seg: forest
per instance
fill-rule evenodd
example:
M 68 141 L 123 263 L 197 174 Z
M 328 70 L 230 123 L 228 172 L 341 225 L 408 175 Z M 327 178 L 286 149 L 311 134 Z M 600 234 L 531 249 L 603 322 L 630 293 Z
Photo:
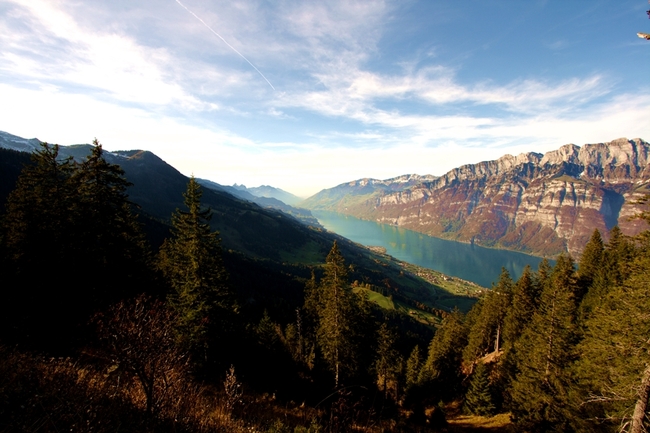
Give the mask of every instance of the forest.
M 353 279 L 356 257 L 346 257 L 334 239 L 324 261 L 287 278 L 286 299 L 279 290 L 265 294 L 265 285 L 280 285 L 257 262 L 222 248 L 220 234 L 209 226 L 214 211 L 202 204 L 203 189 L 192 176 L 183 195 L 184 205 L 163 221 L 147 215 L 126 194 L 130 185 L 119 166 L 106 161 L 98 141 L 82 161 L 59 157 L 59 146 L 44 143 L 25 166 L 8 198 L 0 222 L 0 263 L 3 279 L 0 309 L 0 431 L 51 432 L 59 431 L 262 432 L 290 433 L 343 432 L 513 431 L 524 432 L 646 432 L 650 381 L 650 231 L 629 238 L 614 226 L 606 243 L 596 230 L 577 261 L 565 253 L 514 280 L 507 272 L 467 311 L 436 311 L 435 323 L 422 323 L 370 301 L 363 283 Z M 466 428 L 451 421 L 459 414 L 506 419 L 500 430 Z M 636 217 L 650 223 L 650 212 Z

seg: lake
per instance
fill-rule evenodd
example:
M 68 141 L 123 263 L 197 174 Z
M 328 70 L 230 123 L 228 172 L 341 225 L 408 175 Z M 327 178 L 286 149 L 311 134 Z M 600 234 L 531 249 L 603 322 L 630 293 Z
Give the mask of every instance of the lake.
M 434 270 L 488 287 L 497 282 L 502 268 L 507 269 L 514 281 L 520 277 L 526 265 L 530 265 L 536 271 L 542 258 L 510 251 L 485 248 L 479 246 L 436 238 L 399 227 L 372 222 L 332 212 L 312 211 L 312 213 L 326 229 L 365 246 L 378 246 L 386 248 L 388 254 L 400 260 Z

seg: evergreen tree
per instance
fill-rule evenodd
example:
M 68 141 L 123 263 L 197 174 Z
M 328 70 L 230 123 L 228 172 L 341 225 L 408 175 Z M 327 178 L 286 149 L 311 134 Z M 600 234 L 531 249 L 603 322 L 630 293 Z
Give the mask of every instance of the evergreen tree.
M 449 398 L 455 397 L 459 390 L 463 376 L 462 369 L 462 355 L 463 349 L 467 343 L 467 330 L 463 322 L 463 315 L 456 309 L 453 313 L 447 315 L 442 322 L 430 344 L 427 358 L 420 372 L 419 382 L 424 385 L 428 384 L 437 388 L 441 393 L 440 397 Z
M 583 415 L 588 430 L 594 431 L 599 428 L 608 431 L 618 430 L 638 433 L 645 431 L 650 391 L 650 342 L 650 279 L 647 274 L 650 267 L 650 255 L 642 246 L 638 251 L 638 256 L 628 265 L 628 277 L 618 285 L 613 286 L 594 308 L 586 323 L 585 337 L 579 346 L 581 357 L 576 369 L 583 385 L 582 399 L 578 403 L 582 404 L 586 409 Z
M 595 266 L 592 275 L 591 282 L 580 306 L 582 321 L 587 320 L 592 310 L 602 303 L 606 299 L 611 288 L 622 284 L 629 274 L 629 264 L 634 260 L 634 247 L 630 240 L 623 235 L 619 228 L 616 225 L 610 232 L 610 240 L 604 245 L 600 258 L 600 263 Z
M 70 181 L 76 189 L 77 197 L 69 211 L 75 216 L 75 260 L 86 280 L 86 286 L 80 299 L 86 299 L 87 304 L 99 307 L 133 296 L 142 291 L 142 285 L 150 283 L 151 275 L 147 272 L 150 260 L 149 251 L 135 215 L 132 211 L 133 206 L 128 200 L 127 189 L 131 184 L 124 178 L 124 172 L 118 165 L 109 163 L 105 160 L 102 145 L 95 139 L 91 153 L 77 167 Z
M 529 324 L 537 309 L 539 298 L 538 286 L 535 282 L 535 275 L 527 265 L 520 278 L 513 287 L 512 302 L 504 320 L 503 333 L 504 344 L 503 349 L 503 354 L 500 358 L 495 370 L 494 388 L 500 392 L 503 404 L 508 407 L 510 401 L 510 394 L 509 390 L 512 381 L 518 373 L 517 355 L 521 345 L 520 340 L 523 331 Z
M 420 353 L 420 349 L 417 344 L 412 351 L 406 363 L 406 390 L 418 383 L 418 376 L 419 376 L 422 363 L 422 357 Z
M 488 368 L 484 363 L 479 362 L 471 377 L 469 386 L 465 398 L 464 406 L 466 411 L 474 415 L 487 416 L 493 416 L 496 412 L 496 407 L 493 401 L 490 384 Z
M 632 263 L 634 254 L 634 248 L 631 242 L 622 232 L 617 225 L 610 232 L 609 241 L 605 246 L 601 268 L 605 277 L 605 281 L 601 281 L 601 285 L 619 284 L 626 279 L 629 274 L 628 266 Z
M 201 201 L 202 193 L 201 188 L 192 175 L 188 184 L 187 190 L 184 194 L 184 204 L 188 210 L 177 209 L 172 218 L 172 238 L 166 239 L 160 250 L 159 266 L 173 290 L 169 297 L 169 303 L 178 316 L 178 335 L 182 344 L 189 348 L 196 354 L 206 356 L 209 338 L 208 334 L 211 329 L 216 333 L 224 314 L 228 314 L 234 307 L 227 285 L 227 274 L 222 261 L 220 240 L 217 232 L 213 232 L 209 225 L 211 210 L 202 208 Z
M 33 343 L 31 339 L 36 339 L 36 345 L 54 339 L 58 332 L 64 329 L 70 333 L 68 320 L 73 321 L 67 312 L 74 297 L 59 292 L 56 288 L 61 279 L 62 269 L 74 262 L 71 252 L 74 239 L 75 221 L 70 211 L 76 193 L 69 182 L 75 168 L 72 159 L 59 160 L 59 146 L 42 143 L 40 149 L 31 155 L 32 164 L 25 166 L 18 179 L 15 190 L 8 196 L 2 230 L 8 275 L 4 275 L 2 311 L 3 329 L 10 341 Z M 49 283 L 43 284 L 44 277 Z M 75 284 L 75 280 L 68 283 Z
M 387 323 L 382 323 L 377 333 L 378 339 L 376 358 L 374 367 L 377 377 L 377 381 L 384 393 L 384 397 L 387 398 L 389 391 L 389 384 L 395 388 L 395 398 L 397 401 L 398 381 L 402 368 L 403 361 L 400 354 L 395 348 L 396 336 L 388 327 Z
M 59 160 L 59 146 L 42 143 L 40 149 L 31 155 L 32 164 L 24 168 L 17 182 L 16 189 L 9 195 L 7 203 L 7 212 L 4 222 L 4 239 L 13 270 L 21 279 L 33 276 L 36 270 L 51 264 L 53 270 L 63 261 L 69 258 L 66 254 L 69 241 L 67 237 L 75 222 L 70 214 L 75 193 L 70 180 L 75 168 L 71 158 Z M 49 261 L 43 260 L 43 257 L 48 257 Z
M 126 196 L 127 183 L 119 166 L 107 163 L 103 158 L 101 146 L 96 141 L 92 153 L 80 164 L 59 157 L 57 145 L 42 144 L 41 150 L 32 155 L 33 164 L 23 169 L 14 192 L 9 196 L 4 228 L 7 254 L 15 280 L 25 289 L 12 300 L 11 325 L 16 331 L 57 349 L 81 336 L 91 314 L 140 290 L 146 274 L 148 252 Z
M 518 426 L 527 431 L 569 431 L 572 414 L 569 405 L 572 380 L 569 368 L 577 357 L 576 346 L 579 334 L 577 324 L 578 288 L 571 258 L 562 254 L 558 259 L 549 279 L 540 296 L 540 304 L 521 340 L 521 349 L 517 352 L 519 372 L 511 387 L 513 416 Z
M 512 349 L 521 335 L 522 330 L 526 327 L 536 310 L 539 298 L 538 288 L 534 282 L 534 276 L 529 265 L 524 268 L 522 275 L 513 287 L 512 300 L 511 306 L 507 312 L 504 322 L 504 329 L 503 334 L 505 351 Z
M 479 358 L 492 351 L 499 352 L 501 346 L 504 321 L 511 302 L 512 290 L 513 282 L 507 270 L 503 269 L 498 283 L 479 301 L 482 303 L 480 312 L 470 329 L 468 339 L 468 344 L 464 351 L 464 359 L 467 363 L 472 364 Z
M 535 274 L 534 283 L 536 293 L 541 294 L 550 282 L 551 275 L 553 268 L 545 257 L 538 266 L 538 270 Z
M 356 353 L 354 320 L 355 312 L 355 298 L 348 281 L 348 274 L 344 259 L 340 252 L 336 240 L 326 259 L 325 270 L 316 298 L 318 303 L 317 310 L 318 321 L 316 334 L 319 347 L 325 361 L 334 376 L 335 386 L 338 386 L 343 379 L 352 375 L 356 369 Z
M 603 262 L 604 244 L 600 232 L 596 229 L 593 233 L 589 241 L 584 248 L 579 264 L 579 280 L 583 290 L 586 292 L 592 283 L 602 266 Z

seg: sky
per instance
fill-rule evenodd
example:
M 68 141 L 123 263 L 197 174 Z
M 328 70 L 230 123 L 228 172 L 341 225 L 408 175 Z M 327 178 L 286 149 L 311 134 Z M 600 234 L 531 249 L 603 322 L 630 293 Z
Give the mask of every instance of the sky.
M 526 152 L 547 152 L 563 145 L 607 142 L 621 137 L 650 139 L 650 42 L 637 37 L 636 32 L 650 32 L 646 0 L 464 0 L 386 1 L 322 0 L 108 0 L 0 0 L 0 129 L 11 134 L 66 145 L 100 141 L 106 150 L 148 149 L 182 172 L 222 184 L 271 185 L 303 197 L 348 181 L 363 178 L 385 179 L 405 174 L 441 175 L 458 166 Z

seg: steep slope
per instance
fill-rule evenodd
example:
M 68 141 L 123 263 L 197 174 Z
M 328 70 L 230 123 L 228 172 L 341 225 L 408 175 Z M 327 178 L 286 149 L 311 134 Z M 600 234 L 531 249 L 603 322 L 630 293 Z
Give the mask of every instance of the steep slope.
M 40 148 L 40 142 L 37 138 L 27 139 L 20 137 L 1 131 L 0 132 L 0 148 L 22 152 L 32 152 Z
M 267 185 L 263 185 L 256 187 L 246 188 L 246 190 L 257 197 L 264 198 L 273 198 L 292 206 L 298 204 L 302 199 L 284 190 Z
M 224 249 L 224 259 L 231 274 L 231 279 L 250 308 L 280 309 L 292 315 L 296 306 L 302 303 L 303 283 L 310 277 L 311 267 L 317 270 L 322 265 L 336 238 L 345 259 L 355 267 L 350 276 L 352 281 L 360 281 L 382 291 L 394 291 L 395 298 L 411 303 L 420 303 L 434 309 L 457 305 L 466 306 L 475 299 L 460 296 L 419 276 L 404 273 L 402 264 L 389 257 L 371 251 L 346 239 L 317 227 L 307 225 L 280 211 L 264 208 L 221 191 L 205 188 L 201 202 L 213 210 L 212 227 L 220 232 Z M 128 190 L 129 200 L 137 204 L 145 216 L 148 231 L 156 230 L 155 237 L 161 242 L 167 235 L 167 224 L 174 210 L 183 207 L 183 196 L 189 179 L 151 152 L 138 150 L 131 151 L 106 152 L 105 157 L 109 162 L 118 164 L 124 169 L 127 180 L 133 184 Z M 29 162 L 29 154 L 0 148 L 0 165 L 3 169 L 3 182 L 13 186 L 22 166 Z M 61 146 L 61 155 L 82 158 L 92 149 L 90 145 Z M 5 196 L 0 196 L 0 214 L 4 209 Z
M 296 218 L 307 225 L 320 226 L 318 220 L 313 216 L 309 210 L 302 208 L 296 208 L 276 198 L 269 196 L 257 196 L 252 193 L 253 189 L 249 189 L 243 186 L 225 186 L 209 180 L 203 179 L 197 179 L 198 183 L 204 187 L 219 191 L 226 192 L 241 199 L 257 204 L 261 207 L 279 210 Z
M 545 154 L 527 153 L 516 156 L 507 155 L 497 160 L 462 166 L 453 170 L 438 178 L 396 191 L 381 189 L 361 198 L 346 191 L 354 182 L 342 185 L 322 192 L 304 202 L 303 207 L 331 210 L 382 223 L 392 224 L 434 236 L 494 247 L 506 248 L 549 257 L 565 250 L 578 255 L 596 227 L 604 234 L 615 225 L 619 225 L 624 233 L 632 234 L 642 230 L 642 224 L 629 218 L 642 209 L 633 202 L 649 191 L 650 171 L 648 164 L 649 144 L 641 139 L 628 140 L 623 138 L 608 143 L 588 144 L 582 147 L 570 144 Z

